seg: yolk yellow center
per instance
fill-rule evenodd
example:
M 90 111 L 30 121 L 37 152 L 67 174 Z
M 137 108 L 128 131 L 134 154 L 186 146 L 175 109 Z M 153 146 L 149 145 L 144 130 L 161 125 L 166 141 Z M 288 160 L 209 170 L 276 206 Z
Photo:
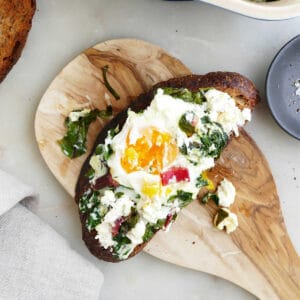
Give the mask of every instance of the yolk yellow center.
M 130 132 L 128 133 L 126 141 L 126 146 L 127 146 L 121 159 L 121 164 L 128 174 L 135 171 L 143 170 L 148 172 L 152 174 L 160 174 L 163 168 L 167 165 L 174 161 L 178 154 L 178 148 L 176 144 L 172 142 L 172 138 L 170 134 L 161 132 L 152 127 L 146 129 L 142 132 L 142 136 L 136 140 L 135 144 L 130 144 L 129 138 Z
M 203 171 L 205 172 L 202 172 L 202 176 L 204 180 L 207 180 L 208 184 L 206 187 L 207 189 L 211 191 L 215 190 L 215 186 L 213 182 L 208 176 L 208 175 L 207 171 Z

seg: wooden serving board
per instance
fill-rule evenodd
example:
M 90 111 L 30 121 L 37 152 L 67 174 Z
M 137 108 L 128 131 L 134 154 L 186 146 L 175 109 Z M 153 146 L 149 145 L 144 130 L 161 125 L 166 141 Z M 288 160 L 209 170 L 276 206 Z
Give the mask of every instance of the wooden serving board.
M 267 162 L 255 143 L 242 129 L 239 137 L 233 139 L 222 154 L 210 176 L 216 182 L 226 177 L 234 183 L 237 191 L 236 201 L 232 209 L 238 215 L 239 227 L 233 234 L 229 235 L 214 228 L 212 224 L 212 218 L 217 208 L 212 204 L 204 206 L 195 201 L 182 211 L 169 233 L 159 232 L 144 250 L 148 253 L 175 264 L 213 274 L 233 282 L 262 299 L 300 299 L 300 260 L 292 245 L 285 228 L 274 181 Z M 160 81 L 190 73 L 189 69 L 178 60 L 156 46 L 140 40 L 121 39 L 104 42 L 84 51 L 65 67 L 53 81 L 42 98 L 36 114 L 35 125 L 36 137 L 41 153 L 50 169 L 69 194 L 73 197 L 77 179 L 82 165 L 88 154 L 98 134 L 105 122 L 97 121 L 90 126 L 88 137 L 88 153 L 76 159 L 71 160 L 63 155 L 57 142 L 65 133 L 64 120 L 71 110 L 87 107 L 105 109 L 108 104 L 113 105 L 114 115 L 126 107 L 138 95 Z M 121 97 L 118 102 L 104 86 L 101 67 L 109 64 L 108 80 Z

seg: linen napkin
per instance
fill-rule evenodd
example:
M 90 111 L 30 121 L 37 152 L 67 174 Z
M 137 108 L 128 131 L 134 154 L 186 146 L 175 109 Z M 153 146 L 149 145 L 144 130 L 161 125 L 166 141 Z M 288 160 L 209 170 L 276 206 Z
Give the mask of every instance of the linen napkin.
M 48 225 L 45 223 L 21 204 L 16 204 L 24 198 L 34 196 L 34 192 L 32 188 L 22 183 L 13 177 L 0 170 L 0 299 L 73 299 L 99 299 L 100 290 L 103 282 L 103 275 L 98 269 L 70 248 L 66 241 Z

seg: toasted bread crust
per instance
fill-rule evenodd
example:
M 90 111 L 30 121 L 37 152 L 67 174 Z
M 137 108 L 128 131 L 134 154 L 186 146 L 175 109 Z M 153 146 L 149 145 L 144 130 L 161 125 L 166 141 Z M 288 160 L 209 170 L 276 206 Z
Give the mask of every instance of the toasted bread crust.
M 152 101 L 155 91 L 160 87 L 168 87 L 187 88 L 193 91 L 195 91 L 203 87 L 213 87 L 228 93 L 237 100 L 240 107 L 243 108 L 249 107 L 251 111 L 259 100 L 259 94 L 252 82 L 238 73 L 224 72 L 215 72 L 204 75 L 190 75 L 171 79 L 157 84 L 147 92 L 139 96 L 129 107 L 133 111 L 138 112 L 146 108 Z M 79 212 L 82 225 L 82 237 L 90 251 L 93 254 L 100 259 L 111 262 L 116 262 L 120 261 L 117 257 L 113 256 L 111 251 L 102 247 L 98 240 L 95 239 L 97 233 L 93 229 L 90 233 L 85 226 L 87 215 Z M 127 117 L 127 109 L 117 115 L 100 133 L 96 140 L 92 154 L 94 151 L 96 146 L 100 143 L 104 143 L 108 130 L 115 128 L 118 124 L 120 129 L 121 129 L 125 122 Z M 77 183 L 75 199 L 77 205 L 83 193 L 91 187 L 89 183 L 88 179 L 85 175 L 89 168 L 89 161 L 91 154 L 85 162 L 82 169 Z M 97 186 L 98 189 L 103 188 L 106 186 L 113 185 L 109 179 L 109 175 L 106 175 Z M 129 257 L 129 258 L 135 255 L 143 249 L 146 244 L 145 243 L 136 247 Z
M 31 27 L 32 18 L 34 14 L 36 6 L 35 0 L 0 0 L 0 71 L 0 82 L 4 79 L 7 74 L 16 62 L 20 56 L 26 41 L 28 33 Z

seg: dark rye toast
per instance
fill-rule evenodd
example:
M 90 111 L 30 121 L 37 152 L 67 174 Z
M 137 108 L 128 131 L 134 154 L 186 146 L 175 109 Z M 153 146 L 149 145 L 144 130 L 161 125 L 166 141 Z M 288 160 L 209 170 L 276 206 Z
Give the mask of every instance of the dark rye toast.
M 236 101 L 238 108 L 249 108 L 252 110 L 259 100 L 259 94 L 253 83 L 248 79 L 238 73 L 226 72 L 214 72 L 204 75 L 190 75 L 178 78 L 174 78 L 157 84 L 147 92 L 139 96 L 129 107 L 133 112 L 139 112 L 149 106 L 157 89 L 162 87 L 185 88 L 195 92 L 201 88 L 211 87 L 230 94 Z M 86 226 L 87 214 L 79 212 L 82 225 L 82 237 L 91 253 L 100 259 L 111 262 L 117 262 L 121 260 L 118 257 L 113 255 L 110 248 L 106 249 L 101 246 L 99 240 L 95 239 L 97 233 L 94 229 L 89 231 Z M 77 183 L 76 190 L 75 200 L 78 205 L 83 193 L 89 189 L 99 189 L 110 186 L 115 186 L 117 183 L 112 180 L 110 174 L 105 175 L 97 180 L 94 186 L 91 185 L 86 175 L 89 168 L 89 161 L 91 154 L 84 163 Z M 96 140 L 92 153 L 98 144 L 103 143 L 109 130 L 115 128 L 118 124 L 121 131 L 127 117 L 127 108 L 110 121 L 100 133 Z M 135 247 L 133 251 L 128 258 L 132 257 L 142 250 L 147 242 Z
M 31 27 L 32 22 L 32 18 L 35 12 L 36 6 L 35 0 L 0 0 L 0 70 L 0 82 L 2 81 L 13 66 L 17 61 L 20 56 L 27 39 L 28 33 Z

